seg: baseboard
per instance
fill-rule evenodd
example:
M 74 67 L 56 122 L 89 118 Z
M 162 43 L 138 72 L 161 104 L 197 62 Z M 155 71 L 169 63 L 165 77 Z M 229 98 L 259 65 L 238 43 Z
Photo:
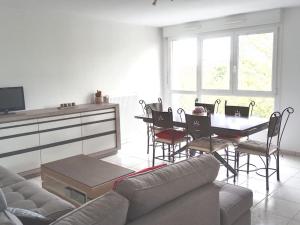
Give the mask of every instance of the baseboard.
M 88 156 L 93 157 L 99 159 L 110 156 L 117 154 L 118 150 L 115 148 L 111 148 L 113 149 L 109 149 L 94 153 L 88 155 Z
M 300 157 L 300 152 L 299 151 L 287 150 L 281 149 L 281 151 L 280 151 L 283 155 L 287 155 Z
M 30 179 L 40 176 L 40 170 L 41 172 L 40 168 L 35 169 L 31 170 L 18 173 L 18 174 L 26 179 Z

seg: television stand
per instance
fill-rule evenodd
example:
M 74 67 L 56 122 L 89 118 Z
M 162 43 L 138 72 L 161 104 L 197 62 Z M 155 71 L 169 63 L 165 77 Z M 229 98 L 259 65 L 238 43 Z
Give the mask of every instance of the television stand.
M 4 111 L 2 111 L 4 112 L 0 114 L 1 115 L 6 115 L 4 116 L 9 115 L 14 115 L 17 113 L 12 111 L 6 110 Z

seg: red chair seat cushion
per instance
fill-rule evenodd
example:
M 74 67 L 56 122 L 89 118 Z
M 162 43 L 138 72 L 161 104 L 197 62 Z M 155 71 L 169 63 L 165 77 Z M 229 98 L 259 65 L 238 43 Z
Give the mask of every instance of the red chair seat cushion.
M 155 135 L 159 138 L 169 140 L 176 140 L 184 138 L 186 134 L 184 131 L 182 131 L 170 129 L 171 130 L 165 130 L 158 133 Z
M 124 180 L 128 178 L 132 177 L 145 173 L 158 169 L 162 168 L 168 165 L 166 164 L 161 164 L 159 165 L 143 169 L 139 171 L 131 173 L 127 175 L 120 177 L 114 182 L 113 186 L 113 190 L 115 190 L 118 184 L 119 184 Z

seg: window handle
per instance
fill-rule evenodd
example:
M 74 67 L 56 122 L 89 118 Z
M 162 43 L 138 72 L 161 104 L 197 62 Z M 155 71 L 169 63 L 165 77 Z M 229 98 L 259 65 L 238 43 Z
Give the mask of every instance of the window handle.
M 237 71 L 237 66 L 235 64 L 233 67 L 233 73 L 235 73 L 236 75 Z

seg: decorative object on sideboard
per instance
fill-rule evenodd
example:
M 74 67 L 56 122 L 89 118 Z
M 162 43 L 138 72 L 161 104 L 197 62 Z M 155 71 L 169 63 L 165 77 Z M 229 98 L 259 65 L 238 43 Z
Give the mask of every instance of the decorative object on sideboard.
M 158 1 L 159 0 L 153 0 L 153 1 L 152 5 L 155 6 L 156 6 L 156 5 Z M 174 0 L 169 0 L 172 1 Z
M 59 104 L 61 105 L 57 108 L 59 109 L 63 109 L 72 108 L 76 106 L 76 103 L 74 102 L 70 103 L 65 103 Z
M 106 95 L 104 96 L 103 97 L 103 102 L 105 103 L 109 103 L 109 97 L 110 96 Z
M 192 113 L 195 115 L 203 116 L 207 116 L 207 112 L 206 108 L 205 108 L 202 106 L 196 106 Z
M 102 92 L 98 90 L 97 91 L 95 94 L 95 103 L 97 104 L 101 104 L 102 102 Z

